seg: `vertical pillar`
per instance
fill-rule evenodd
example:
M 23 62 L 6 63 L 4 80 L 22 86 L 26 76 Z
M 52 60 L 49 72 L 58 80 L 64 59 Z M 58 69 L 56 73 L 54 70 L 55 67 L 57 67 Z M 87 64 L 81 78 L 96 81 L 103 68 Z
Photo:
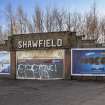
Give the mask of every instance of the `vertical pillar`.
M 10 51 L 11 61 L 11 79 L 16 79 L 16 51 Z
M 69 49 L 65 49 L 65 53 L 64 64 L 65 78 L 66 79 L 71 79 L 71 51 Z

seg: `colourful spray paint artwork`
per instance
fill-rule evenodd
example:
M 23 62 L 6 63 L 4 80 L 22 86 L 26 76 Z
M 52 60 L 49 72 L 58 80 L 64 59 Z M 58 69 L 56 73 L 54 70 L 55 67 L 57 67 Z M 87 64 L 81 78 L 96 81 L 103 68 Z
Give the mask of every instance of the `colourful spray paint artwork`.
M 10 74 L 10 53 L 6 51 L 0 51 L 0 74 Z
M 71 58 L 72 62 L 72 65 L 71 72 L 72 70 L 71 74 L 73 75 L 88 76 L 105 76 L 105 49 L 72 49 L 72 60 Z

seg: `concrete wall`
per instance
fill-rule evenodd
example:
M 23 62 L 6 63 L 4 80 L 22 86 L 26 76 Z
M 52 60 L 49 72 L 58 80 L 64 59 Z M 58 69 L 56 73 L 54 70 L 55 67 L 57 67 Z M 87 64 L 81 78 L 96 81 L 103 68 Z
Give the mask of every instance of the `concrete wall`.
M 16 75 L 16 51 L 21 51 L 21 50 L 25 51 L 32 50 L 38 50 L 42 49 L 40 50 L 56 49 L 64 49 L 65 52 L 64 63 L 65 78 L 70 79 L 87 80 L 98 80 L 105 79 L 105 77 L 81 77 L 71 76 L 71 70 L 70 72 L 71 68 L 71 48 L 92 48 L 101 47 L 100 45 L 95 44 L 95 41 L 93 40 L 82 40 L 82 36 L 76 36 L 76 33 L 74 32 L 68 32 L 64 31 L 66 32 L 57 32 L 41 33 L 36 33 L 24 34 L 9 36 L 7 41 L 5 41 L 5 44 L 0 45 L 0 50 L 3 51 L 8 50 L 6 51 L 11 51 L 11 65 L 12 63 L 11 71 L 11 75 L 7 77 L 10 78 L 15 79 Z M 21 40 L 23 41 L 34 40 L 45 40 L 48 39 L 53 39 L 51 40 L 62 39 L 63 41 L 63 45 L 60 47 L 54 47 L 44 48 L 43 46 L 40 48 L 23 48 L 21 49 L 17 48 L 17 42 Z M 0 76 L 1 78 L 1 74 Z
M 8 40 L 5 41 L 5 44 L 0 45 L 0 50 L 3 51 L 7 50 L 10 51 L 11 57 L 11 75 L 9 75 L 8 78 L 13 79 L 17 78 L 16 77 L 16 51 L 21 51 L 21 50 L 25 51 L 32 50 L 46 50 L 47 52 L 48 48 L 50 51 L 50 49 L 54 50 L 59 49 L 63 49 L 65 51 L 64 66 L 64 70 L 65 78 L 70 78 L 70 58 L 69 60 L 70 56 L 70 48 L 72 47 L 76 47 L 76 42 L 77 38 L 76 37 L 76 33 L 74 32 L 52 32 L 48 33 L 34 33 L 26 34 L 16 35 L 10 36 L 9 35 Z M 21 40 L 23 41 L 34 40 L 45 40 L 48 39 L 53 39 L 51 40 L 62 39 L 63 41 L 63 42 L 62 46 L 55 47 L 53 48 L 54 47 L 44 48 L 43 46 L 40 48 L 23 48 L 21 49 L 17 48 L 17 42 Z M 7 76 L 4 75 L 3 77 L 7 77 Z M 0 77 L 2 77 L 1 74 Z

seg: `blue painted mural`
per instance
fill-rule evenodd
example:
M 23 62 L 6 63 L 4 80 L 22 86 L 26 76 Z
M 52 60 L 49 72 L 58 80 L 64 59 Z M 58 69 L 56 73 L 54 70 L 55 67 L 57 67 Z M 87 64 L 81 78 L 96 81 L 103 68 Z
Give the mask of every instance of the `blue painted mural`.
M 105 76 L 105 49 L 72 49 L 72 54 L 71 52 L 72 59 L 71 59 L 72 61 L 71 70 L 72 68 L 71 73 L 73 75 L 88 76 Z
M 10 74 L 10 53 L 6 51 L 0 51 L 0 74 Z

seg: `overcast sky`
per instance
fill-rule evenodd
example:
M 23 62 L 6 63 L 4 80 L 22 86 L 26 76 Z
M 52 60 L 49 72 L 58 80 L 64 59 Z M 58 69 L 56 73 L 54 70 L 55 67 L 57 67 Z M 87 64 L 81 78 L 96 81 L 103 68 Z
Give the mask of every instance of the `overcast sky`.
M 4 16 L 3 12 L 2 12 L 8 3 L 11 3 L 13 7 L 14 11 L 15 11 L 18 6 L 21 5 L 22 5 L 22 6 L 24 10 L 28 15 L 28 16 L 32 16 L 34 9 L 33 9 L 36 5 L 40 6 L 40 8 L 44 11 L 46 7 L 49 7 L 54 8 L 54 7 L 58 8 L 65 9 L 72 12 L 77 12 L 82 13 L 82 14 L 87 12 L 88 10 L 89 12 L 89 8 L 93 6 L 92 5 L 94 1 L 94 0 L 0 0 L 0 24 L 4 24 Z M 105 13 L 105 0 L 95 0 L 95 1 L 97 9 L 97 13 L 100 15 L 104 15 Z

